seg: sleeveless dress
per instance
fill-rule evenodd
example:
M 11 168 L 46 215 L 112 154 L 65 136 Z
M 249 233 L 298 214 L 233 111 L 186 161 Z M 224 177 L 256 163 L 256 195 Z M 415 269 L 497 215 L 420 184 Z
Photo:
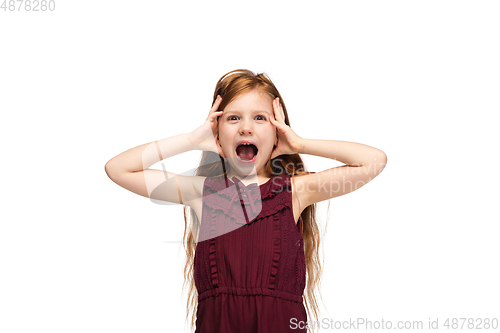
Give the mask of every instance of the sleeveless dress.
M 205 178 L 203 192 L 203 206 L 198 239 L 194 260 L 194 279 L 198 294 L 198 306 L 196 310 L 196 333 L 219 333 L 306 332 L 305 326 L 307 321 L 307 316 L 303 301 L 303 294 L 306 278 L 306 270 L 303 240 L 299 226 L 295 222 L 293 217 L 291 179 L 287 172 L 272 178 L 260 186 L 256 182 L 246 186 L 235 176 L 230 180 L 224 176 Z

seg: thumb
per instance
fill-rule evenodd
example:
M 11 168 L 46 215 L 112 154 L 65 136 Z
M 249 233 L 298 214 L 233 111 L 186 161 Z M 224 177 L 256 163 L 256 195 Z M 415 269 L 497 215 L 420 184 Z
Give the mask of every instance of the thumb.
M 222 147 L 217 139 L 216 144 L 216 145 L 219 155 L 224 158 L 225 158 L 224 151 L 223 153 Z
M 273 149 L 271 156 L 271 159 L 273 159 L 278 156 L 279 156 L 278 148 L 276 145 Z

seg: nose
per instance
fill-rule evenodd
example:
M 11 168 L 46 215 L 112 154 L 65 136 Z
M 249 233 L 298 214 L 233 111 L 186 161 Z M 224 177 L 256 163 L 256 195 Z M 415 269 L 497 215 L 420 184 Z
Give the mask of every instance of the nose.
M 250 134 L 250 136 L 253 132 L 253 129 L 251 123 L 251 122 L 246 121 L 242 121 L 239 129 L 239 133 L 243 135 L 244 134 Z

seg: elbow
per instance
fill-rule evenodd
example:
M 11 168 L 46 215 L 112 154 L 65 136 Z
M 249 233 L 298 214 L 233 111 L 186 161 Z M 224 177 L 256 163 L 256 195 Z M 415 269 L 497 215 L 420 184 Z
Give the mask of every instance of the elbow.
M 387 155 L 382 151 L 379 152 L 381 153 L 377 156 L 375 161 L 376 167 L 375 169 L 379 172 L 376 173 L 378 173 L 382 172 L 385 167 L 387 163 Z
M 114 167 L 112 160 L 109 160 L 105 165 L 105 171 L 107 175 L 110 179 L 113 179 L 112 175 L 116 173 L 116 167 Z
M 363 163 L 361 166 L 362 166 L 372 174 L 372 176 L 376 176 L 382 172 L 385 167 L 387 163 L 387 157 L 385 153 L 381 151 L 378 152 L 378 153 L 370 157 L 370 162 Z
M 109 178 L 111 178 L 110 175 L 110 169 L 109 162 L 105 164 L 105 172 Z

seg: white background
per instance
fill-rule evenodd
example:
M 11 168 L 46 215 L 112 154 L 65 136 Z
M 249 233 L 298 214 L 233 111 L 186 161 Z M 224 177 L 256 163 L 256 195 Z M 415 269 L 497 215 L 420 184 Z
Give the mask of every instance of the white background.
M 500 80 L 500 4 L 496 1 L 247 1 L 243 2 L 191 1 L 56 1 L 56 11 L 0 10 L 0 92 L 2 163 L 2 211 L 0 235 L 0 332 L 188 332 L 184 325 L 186 303 L 181 291 L 185 253 L 180 243 L 184 228 L 181 205 L 158 205 L 113 183 L 105 174 L 104 163 L 121 152 L 152 141 L 192 131 L 206 120 L 217 80 L 228 71 L 241 68 L 267 73 L 279 89 L 287 106 L 293 131 L 304 138 L 360 142 L 383 150 L 388 157 L 387 167 L 377 178 L 354 193 L 319 203 L 318 219 L 329 227 L 323 241 L 325 254 L 321 318 L 340 320 L 363 318 L 374 321 L 422 320 L 427 328 L 428 319 L 464 318 L 500 318 L 499 264 L 498 123 Z M 202 151 L 191 151 L 163 161 L 167 170 L 178 173 L 196 168 Z M 308 171 L 320 171 L 343 163 L 303 154 Z

